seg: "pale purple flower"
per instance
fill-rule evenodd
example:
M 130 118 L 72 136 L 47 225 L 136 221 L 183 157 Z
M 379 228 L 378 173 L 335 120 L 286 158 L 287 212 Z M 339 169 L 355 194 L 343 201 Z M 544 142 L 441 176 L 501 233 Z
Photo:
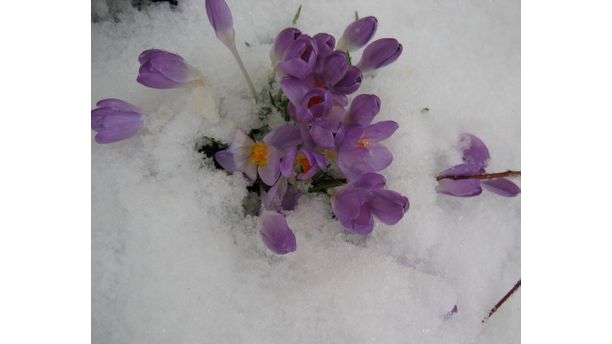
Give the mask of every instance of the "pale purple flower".
M 332 189 L 332 198 L 331 202 L 333 211 L 336 216 L 342 225 L 350 232 L 362 235 L 366 235 L 373 231 L 374 223 L 373 217 L 378 218 L 382 222 L 388 225 L 393 225 L 399 222 L 409 208 L 409 202 L 407 198 L 396 192 L 383 189 L 386 184 L 386 180 L 382 175 L 374 173 L 368 173 L 361 176 L 357 179 L 345 185 Z
M 102 144 L 112 143 L 132 137 L 141 130 L 144 124 L 144 116 L 143 112 L 134 106 L 124 101 L 117 99 L 104 99 L 96 102 L 96 108 L 91 111 L 91 128 L 97 132 L 95 139 L 97 143 Z
M 301 180 L 306 180 L 311 178 L 320 170 L 327 171 L 327 162 L 324 156 L 319 152 L 304 147 L 299 149 L 295 146 L 288 151 L 281 163 L 281 174 L 286 177 L 296 177 Z
M 230 172 L 238 171 L 244 173 L 251 181 L 255 181 L 258 175 L 265 184 L 271 186 L 276 182 L 280 175 L 280 159 L 290 147 L 297 145 L 300 141 L 300 135 L 298 130 L 294 125 L 287 124 L 276 128 L 265 136 L 262 142 L 256 142 L 253 140 L 241 130 L 237 130 L 230 146 L 225 150 L 220 151 L 215 154 L 216 161 L 226 170 Z
M 354 51 L 366 45 L 375 34 L 377 27 L 377 19 L 372 16 L 368 16 L 355 21 L 349 25 L 348 25 L 338 43 L 339 49 L 347 51 Z
M 273 67 L 276 67 L 277 63 L 281 60 L 285 53 L 285 52 L 297 38 L 301 36 L 302 34 L 300 30 L 295 28 L 286 28 L 280 32 L 276 38 L 272 49 L 270 53 L 270 56 Z
M 210 23 L 213 28 L 218 39 L 231 49 L 235 44 L 235 32 L 234 32 L 232 15 L 231 11 L 225 0 L 206 0 L 205 5 L 208 18 Z
M 514 197 L 520 193 L 520 188 L 511 181 L 505 178 L 499 178 L 482 180 L 478 179 L 455 179 L 446 178 L 439 180 L 436 190 L 440 193 L 460 197 L 472 197 L 481 194 L 483 187 L 488 190 L 499 195 L 507 197 Z M 462 151 L 464 163 L 452 167 L 440 173 L 440 176 L 447 177 L 462 177 L 475 176 L 485 174 L 490 156 L 488 149 L 481 139 L 471 134 L 462 134 L 459 145 Z
M 390 137 L 399 127 L 397 123 L 393 121 L 383 121 L 363 127 L 354 125 L 343 127 L 337 136 L 337 140 L 339 145 L 338 154 L 338 165 L 349 181 L 353 180 L 366 173 L 373 172 L 378 172 L 384 169 L 390 165 L 393 159 L 392 153 L 380 142 Z
M 279 254 L 286 254 L 295 251 L 297 247 L 296 238 L 293 232 L 289 227 L 285 218 L 280 214 L 273 211 L 265 210 L 261 216 L 262 226 L 260 232 L 264 244 L 273 252 Z
M 182 87 L 193 83 L 197 80 L 202 80 L 198 72 L 187 64 L 181 56 L 170 52 L 158 49 L 151 49 L 142 52 L 139 57 L 139 61 L 141 64 L 137 81 L 145 86 L 158 89 L 165 89 Z
M 356 66 L 364 73 L 381 68 L 392 63 L 398 59 L 402 52 L 402 45 L 395 39 L 389 38 L 385 38 L 374 41 L 365 48 L 360 61 Z

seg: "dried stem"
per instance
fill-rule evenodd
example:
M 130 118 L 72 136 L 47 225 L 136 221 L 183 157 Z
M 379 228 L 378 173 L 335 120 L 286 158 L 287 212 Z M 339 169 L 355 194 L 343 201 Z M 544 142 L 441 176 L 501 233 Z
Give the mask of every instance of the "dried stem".
M 495 313 L 499 307 L 505 303 L 505 302 L 514 292 L 520 288 L 521 284 L 521 280 L 519 280 L 508 293 L 505 294 L 489 312 L 487 316 L 482 320 L 482 324 L 483 323 Z
M 521 176 L 521 171 L 508 170 L 507 172 L 490 173 L 478 175 L 464 176 L 437 176 L 435 180 L 439 181 L 443 179 L 461 180 L 470 179 L 476 179 L 483 180 L 500 178 L 505 177 Z

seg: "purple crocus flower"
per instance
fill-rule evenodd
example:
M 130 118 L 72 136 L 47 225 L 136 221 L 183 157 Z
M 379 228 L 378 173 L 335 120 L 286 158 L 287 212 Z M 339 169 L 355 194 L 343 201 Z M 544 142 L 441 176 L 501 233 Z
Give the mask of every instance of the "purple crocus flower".
M 468 178 L 483 175 L 488 164 L 490 157 L 488 149 L 481 139 L 471 134 L 462 134 L 460 140 L 460 145 L 463 155 L 463 159 L 464 163 L 457 165 L 441 172 L 439 176 L 437 191 L 444 194 L 460 197 L 471 197 L 476 196 L 482 193 L 482 187 L 496 194 L 507 197 L 513 197 L 520 193 L 520 188 L 511 181 L 505 178 L 482 179 L 472 178 Z M 468 177 L 458 179 L 440 177 Z
M 182 87 L 192 84 L 198 80 L 202 83 L 202 78 L 198 71 L 188 65 L 181 56 L 170 52 L 158 49 L 151 49 L 145 51 L 140 54 L 139 59 L 141 65 L 137 79 L 138 82 L 148 87 L 159 89 L 165 89 Z
M 132 137 L 141 130 L 144 124 L 144 114 L 136 107 L 124 101 L 117 99 L 104 99 L 96 102 L 96 108 L 91 111 L 91 126 L 93 130 L 97 132 L 95 139 L 97 143 L 102 144 L 112 143 Z
M 277 69 L 282 78 L 291 77 L 302 79 L 306 77 L 313 72 L 317 61 L 318 47 L 317 42 L 310 36 L 304 34 L 296 38 L 286 49 L 283 56 L 277 66 Z
M 233 26 L 233 20 L 231 11 L 225 0 L 206 0 L 205 5 L 208 18 L 210 23 L 213 28 L 218 39 L 231 49 L 235 44 L 235 34 Z
M 392 63 L 399 58 L 402 52 L 402 45 L 395 39 L 389 38 L 385 38 L 374 41 L 365 48 L 360 61 L 356 66 L 364 73 L 381 68 Z
M 324 156 L 318 152 L 307 148 L 298 149 L 296 145 L 295 147 L 291 148 L 284 158 L 281 164 L 281 174 L 286 177 L 296 177 L 296 169 L 300 170 L 298 175 L 297 173 L 297 179 L 306 180 L 311 178 L 320 170 L 327 171 L 327 162 Z
M 285 218 L 280 214 L 273 211 L 265 210 L 261 216 L 262 226 L 260 232 L 264 244 L 272 251 L 278 254 L 286 254 L 295 251 L 297 247 L 295 235 L 289 227 Z
M 356 234 L 366 235 L 372 232 L 374 224 L 373 217 L 374 216 L 387 225 L 393 225 L 399 222 L 409 208 L 409 202 L 407 198 L 396 192 L 383 189 L 386 184 L 386 180 L 382 175 L 374 173 L 368 173 L 349 183 L 331 190 L 332 196 L 331 204 L 334 213 L 344 227 L 349 231 Z
M 347 51 L 354 51 L 366 45 L 375 34 L 377 27 L 377 19 L 372 16 L 368 16 L 355 21 L 349 25 L 348 25 L 339 41 L 338 45 L 339 49 Z
M 398 129 L 399 125 L 393 121 L 384 121 L 362 127 L 355 125 L 343 127 L 337 137 L 339 143 L 338 156 L 338 164 L 348 180 L 353 180 L 366 173 L 373 172 L 378 172 L 389 166 L 393 160 L 393 156 L 389 150 L 383 145 L 380 142 L 388 138 Z
M 272 63 L 273 67 L 276 67 L 277 63 L 281 60 L 284 55 L 286 51 L 296 39 L 302 35 L 301 31 L 295 28 L 286 28 L 280 32 L 275 40 L 273 47 L 271 51 L 270 56 Z
M 241 130 L 237 130 L 230 146 L 225 150 L 220 151 L 215 154 L 216 161 L 226 170 L 230 172 L 243 172 L 250 180 L 255 181 L 258 175 L 265 184 L 271 186 L 276 182 L 280 174 L 280 159 L 285 154 L 286 150 L 300 142 L 300 137 L 298 129 L 292 125 L 288 124 L 276 128 L 265 136 L 262 142 L 255 142 Z

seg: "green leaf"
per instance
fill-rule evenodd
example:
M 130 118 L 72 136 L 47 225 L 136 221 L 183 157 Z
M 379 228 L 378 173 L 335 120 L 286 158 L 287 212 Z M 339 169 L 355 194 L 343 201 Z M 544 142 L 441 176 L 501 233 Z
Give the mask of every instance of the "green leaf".
M 297 22 L 300 16 L 301 11 L 302 7 L 302 5 L 300 4 L 296 13 L 294 17 L 292 22 L 294 26 Z

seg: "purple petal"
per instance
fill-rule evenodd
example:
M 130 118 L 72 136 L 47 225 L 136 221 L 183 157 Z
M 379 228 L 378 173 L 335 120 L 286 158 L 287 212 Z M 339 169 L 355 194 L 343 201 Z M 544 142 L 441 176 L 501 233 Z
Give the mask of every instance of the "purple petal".
M 360 86 L 362 79 L 362 71 L 358 68 L 350 65 L 344 76 L 339 82 L 335 84 L 330 88 L 333 92 L 346 95 L 354 93 Z
M 235 163 L 233 154 L 231 153 L 229 149 L 224 149 L 226 150 L 218 151 L 214 156 L 215 159 L 226 171 L 231 172 L 235 172 L 236 170 L 236 165 Z
M 488 190 L 499 195 L 507 197 L 513 197 L 517 195 L 521 192 L 520 188 L 513 182 L 505 178 L 500 178 L 496 179 L 490 180 L 485 180 L 481 181 L 483 187 Z
M 262 198 L 263 204 L 265 209 L 277 211 L 281 211 L 281 206 L 282 200 L 287 190 L 288 186 L 287 178 L 280 177 L 277 181 L 267 192 L 265 192 Z
M 482 167 L 486 167 L 490 158 L 488 149 L 481 139 L 475 136 L 470 134 L 462 134 L 460 140 L 459 144 L 462 149 L 463 155 L 463 160 L 467 163 L 477 165 Z
M 341 223 L 348 223 L 359 216 L 359 212 L 362 205 L 365 200 L 365 193 L 361 190 L 348 187 L 340 187 L 340 191 L 332 198 L 332 210 Z
M 160 73 L 156 71 L 150 71 L 150 62 L 148 62 L 140 67 L 139 74 L 137 78 L 137 82 L 145 86 L 158 89 L 168 89 L 180 87 L 184 86 L 183 84 L 172 80 Z
M 407 198 L 396 192 L 389 190 L 378 190 L 373 193 L 372 197 L 368 202 L 370 209 L 374 216 L 375 216 L 384 223 L 388 225 L 394 225 L 403 217 L 409 206 L 409 202 Z
M 372 16 L 367 17 L 355 21 L 348 26 L 343 33 L 342 37 L 340 38 L 339 45 L 340 49 L 352 51 L 356 50 L 366 45 L 375 34 L 377 27 L 377 19 Z
M 288 78 L 281 81 L 281 87 L 284 93 L 292 104 L 296 105 L 300 105 L 304 96 L 310 89 L 306 83 L 303 80 L 294 78 Z
M 471 176 L 480 174 L 484 173 L 484 169 L 479 166 L 467 163 L 463 163 L 455 166 L 443 171 L 438 175 L 443 176 Z
M 368 191 L 376 190 L 381 189 L 386 185 L 386 181 L 385 177 L 379 174 L 375 173 L 366 173 L 351 183 L 350 186 L 354 188 L 359 188 Z
M 471 197 L 479 195 L 482 191 L 480 184 L 480 180 L 474 179 L 455 180 L 449 179 L 443 179 L 438 181 L 437 192 L 449 195 L 461 197 Z
M 296 187 L 293 185 L 289 185 L 285 194 L 282 200 L 281 207 L 284 210 L 294 210 L 296 207 L 302 194 L 300 190 Z
M 280 175 L 280 155 L 277 149 L 272 146 L 267 146 L 267 153 L 268 155 L 266 164 L 262 166 L 259 166 L 257 170 L 262 181 L 267 185 L 272 186 L 276 182 Z
M 321 154 L 315 151 L 313 151 L 311 152 L 315 160 L 316 164 L 321 170 L 326 171 L 327 169 L 327 161 L 324 155 Z
M 281 154 L 284 154 L 288 149 L 301 143 L 301 137 L 298 128 L 294 125 L 290 124 L 286 124 L 275 128 L 264 137 L 263 141 L 269 145 L 271 145 L 275 147 L 281 151 Z
M 363 235 L 367 235 L 372 232 L 374 224 L 373 220 L 372 215 L 368 207 L 364 205 L 359 210 L 357 217 L 352 220 L 348 222 L 341 222 L 342 225 L 349 231 L 356 234 Z
M 234 43 L 234 32 L 232 15 L 229 7 L 224 0 L 206 0 L 205 5 L 208 18 L 210 23 L 213 28 L 218 39 L 228 46 L 228 47 Z
M 264 244 L 272 251 L 278 254 L 285 254 L 296 250 L 296 239 L 294 234 L 289 227 L 285 218 L 281 215 L 275 212 L 269 211 L 265 211 L 262 215 L 262 227 L 260 231 Z
M 295 174 L 294 162 L 295 164 L 295 159 L 297 152 L 297 146 L 293 146 L 295 147 L 290 148 L 287 154 L 284 156 L 280 165 L 280 170 L 283 176 L 288 177 L 294 177 L 296 173 Z
M 399 58 L 402 52 L 402 45 L 397 40 L 389 38 L 384 38 L 373 42 L 366 47 L 364 51 L 361 59 L 357 66 L 363 73 L 380 68 L 392 63 Z
M 346 53 L 341 51 L 337 51 L 332 53 L 327 57 L 325 59 L 320 73 L 323 80 L 324 84 L 329 85 L 334 85 L 342 80 L 348 70 L 349 66 L 349 62 Z
M 320 126 L 314 125 L 313 126 L 310 132 L 313 140 L 316 146 L 327 149 L 333 150 L 335 147 L 335 143 L 333 134 L 331 130 L 324 128 Z
M 381 104 L 380 98 L 374 95 L 366 94 L 362 94 L 355 97 L 352 102 L 348 113 L 346 117 L 347 124 L 354 124 L 359 126 L 364 127 L 370 124 L 375 116 L 379 113 Z
M 135 135 L 139 131 L 140 127 L 124 127 L 111 130 L 102 130 L 97 133 L 95 140 L 98 144 L 105 144 L 112 143 L 126 139 L 131 137 Z
M 101 108 L 103 107 L 107 107 L 114 110 L 137 112 L 135 113 L 141 113 L 141 110 L 131 104 L 128 103 L 122 100 L 114 98 L 106 98 L 108 99 L 103 99 L 97 102 L 96 106 Z
M 381 121 L 369 126 L 365 128 L 364 136 L 377 142 L 383 141 L 393 135 L 394 132 L 398 129 L 399 125 L 394 121 Z

